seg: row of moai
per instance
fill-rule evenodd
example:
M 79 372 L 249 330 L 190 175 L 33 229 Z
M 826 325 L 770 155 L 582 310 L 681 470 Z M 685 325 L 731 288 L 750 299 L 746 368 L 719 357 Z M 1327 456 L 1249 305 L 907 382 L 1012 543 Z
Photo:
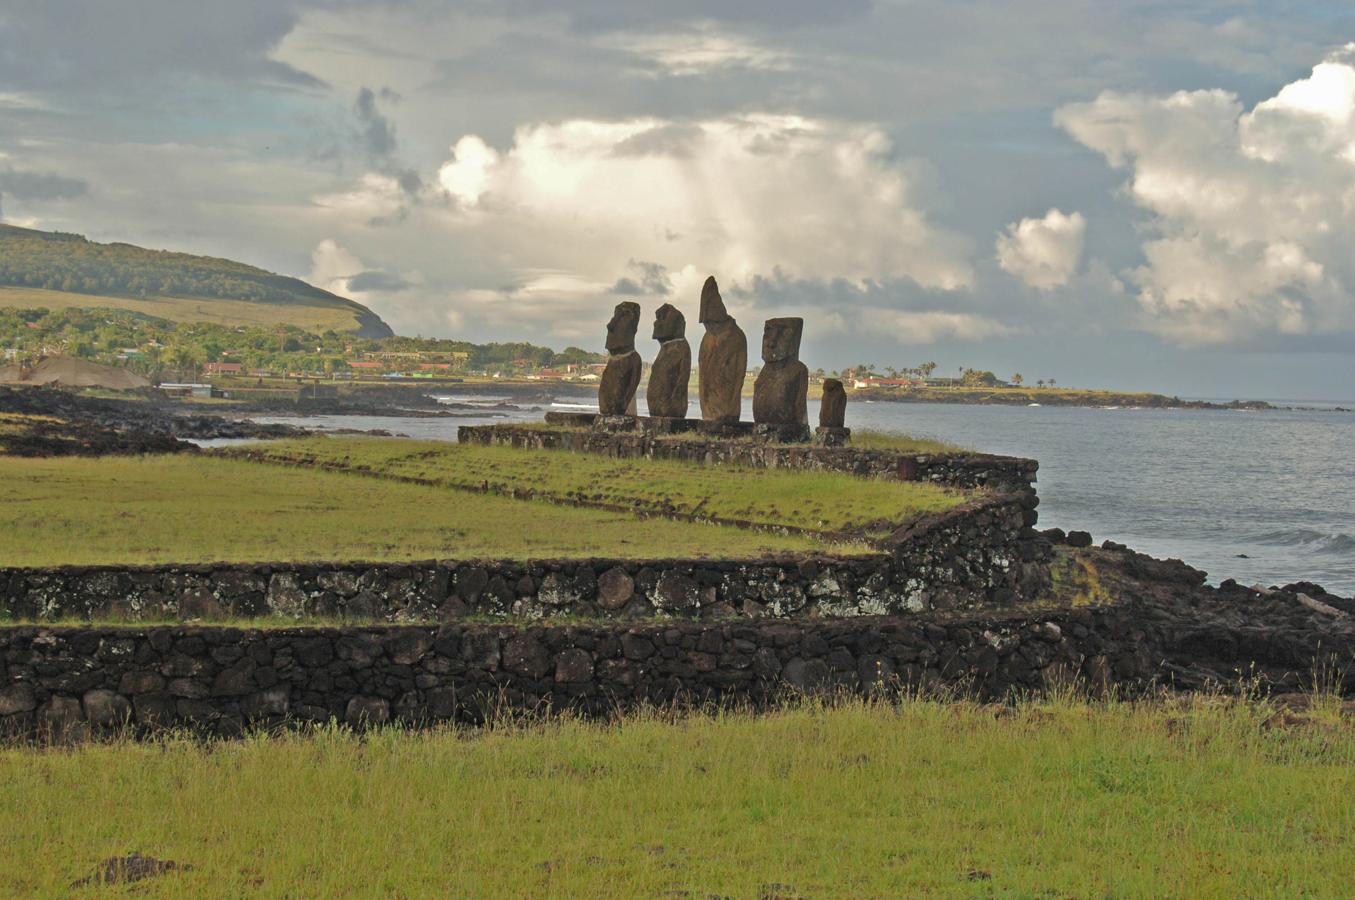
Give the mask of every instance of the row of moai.
M 706 327 L 698 356 L 698 391 L 702 422 L 731 431 L 739 426 L 747 364 L 747 337 L 725 307 L 713 276 L 702 287 L 699 321 Z M 783 438 L 808 439 L 808 368 L 798 359 L 804 319 L 796 317 L 769 318 L 764 325 L 762 353 L 764 364 L 754 383 L 753 418 L 760 431 Z M 652 419 L 686 421 L 692 354 L 685 336 L 685 316 L 675 306 L 666 303 L 657 309 L 652 337 L 661 344 L 647 384 L 647 409 Z M 643 364 L 634 344 L 642 310 L 637 302 L 619 302 L 608 325 L 606 346 L 609 356 L 599 387 L 599 409 L 601 417 L 636 417 L 636 396 Z M 823 444 L 845 443 L 850 432 L 844 427 L 846 396 L 842 381 L 825 378 L 817 437 Z

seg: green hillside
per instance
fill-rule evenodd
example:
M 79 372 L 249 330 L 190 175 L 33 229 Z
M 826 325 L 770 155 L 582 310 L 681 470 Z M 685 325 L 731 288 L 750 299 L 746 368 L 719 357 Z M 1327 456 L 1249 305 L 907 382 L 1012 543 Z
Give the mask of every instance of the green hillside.
M 126 309 L 174 321 L 203 321 L 231 325 L 293 324 L 310 329 L 352 331 L 366 337 L 379 338 L 393 335 L 391 329 L 376 314 L 360 304 L 295 279 L 230 260 L 143 248 L 121 243 L 98 244 L 78 235 L 0 225 L 0 307 L 61 309 L 98 307 Z

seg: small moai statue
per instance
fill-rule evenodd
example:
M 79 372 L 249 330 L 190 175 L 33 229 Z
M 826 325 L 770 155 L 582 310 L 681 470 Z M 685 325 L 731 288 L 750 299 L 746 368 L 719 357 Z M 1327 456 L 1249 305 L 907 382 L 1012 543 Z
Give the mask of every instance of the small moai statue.
M 691 350 L 685 335 L 685 317 L 674 305 L 665 303 L 656 311 L 653 338 L 660 342 L 660 350 L 652 365 L 647 390 L 647 403 L 650 417 L 685 418 L 687 414 L 691 361 Z
M 609 357 L 600 381 L 598 399 L 600 414 L 604 416 L 636 415 L 635 396 L 642 372 L 642 361 L 635 349 L 635 342 L 641 311 L 638 303 L 626 301 L 617 304 L 607 327 L 606 347 Z
M 762 349 L 764 364 L 755 382 L 753 405 L 754 422 L 760 424 L 787 425 L 807 425 L 808 369 L 798 356 L 803 327 L 803 319 L 798 317 L 771 318 L 765 322 Z
M 739 422 L 742 408 L 742 392 L 747 370 L 747 337 L 725 308 L 713 275 L 705 281 L 701 294 L 699 320 L 706 328 L 699 350 L 698 391 L 702 418 L 709 422 Z
M 845 425 L 846 394 L 843 383 L 840 379 L 828 378 L 823 380 L 823 386 L 820 411 L 819 425 L 815 433 L 815 442 L 820 445 L 833 447 L 842 446 L 849 442 L 851 432 Z
M 840 379 L 828 378 L 823 380 L 819 424 L 819 428 L 831 428 L 840 429 L 845 427 L 845 413 L 847 401 L 844 384 Z

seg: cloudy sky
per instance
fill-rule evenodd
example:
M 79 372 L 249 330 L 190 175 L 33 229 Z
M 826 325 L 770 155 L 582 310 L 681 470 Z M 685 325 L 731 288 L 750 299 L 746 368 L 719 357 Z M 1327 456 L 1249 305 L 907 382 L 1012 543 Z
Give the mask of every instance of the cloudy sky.
M 1338 3 L 893 2 L 889 0 L 608 0 L 487 2 L 294 0 L 8 0 L 0 4 L 0 215 L 5 222 L 234 258 L 302 277 L 371 305 L 401 333 L 600 346 L 611 305 L 623 298 L 684 308 L 693 334 L 701 280 L 715 273 L 731 310 L 752 334 L 769 315 L 805 315 L 805 361 L 832 369 L 852 363 L 970 365 L 1075 385 L 1153 389 L 1184 395 L 1355 400 L 1355 12 Z

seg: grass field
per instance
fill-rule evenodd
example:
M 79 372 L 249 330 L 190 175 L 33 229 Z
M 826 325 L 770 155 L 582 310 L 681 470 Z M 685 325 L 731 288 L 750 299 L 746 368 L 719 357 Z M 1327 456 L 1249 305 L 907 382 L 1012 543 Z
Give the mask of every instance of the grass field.
M 965 452 L 973 452 L 968 448 L 934 439 L 869 430 L 853 430 L 851 438 L 850 446 L 857 449 L 888 450 L 906 453 L 929 454 L 939 454 Z
M 613 460 L 602 455 L 389 439 L 321 437 L 260 445 L 225 452 L 266 459 L 299 460 L 365 470 L 379 474 L 417 478 L 452 487 L 488 489 L 502 493 L 529 490 L 546 497 L 610 504 L 659 512 L 673 512 L 826 531 L 849 531 L 883 535 L 909 517 L 951 508 L 974 496 L 925 483 L 869 480 L 843 474 L 718 466 L 645 459 Z
M 636 558 L 653 556 L 744 557 L 771 551 L 861 552 L 862 545 L 828 546 L 812 538 L 608 512 L 312 470 L 197 456 L 23 459 L 0 457 L 0 566 L 232 561 L 375 560 L 587 556 Z
M 291 324 L 316 332 L 353 330 L 360 325 L 353 313 L 344 309 L 296 304 L 278 304 L 209 298 L 183 298 L 167 297 L 133 298 L 55 291 L 36 288 L 0 286 L 0 306 L 25 309 L 44 308 L 51 310 L 74 308 L 104 308 L 129 310 L 181 323 L 203 322 L 226 325 L 263 326 Z
M 1021 705 L 1003 715 L 973 704 L 908 701 L 897 707 L 854 702 L 834 709 L 801 704 L 762 717 L 735 713 L 677 719 L 651 714 L 608 724 L 550 723 L 466 732 L 378 732 L 363 738 L 340 730 L 211 744 L 175 739 L 48 750 L 0 749 L 0 842 L 10 863 L 0 867 L 0 894 L 63 897 L 103 859 L 135 852 L 193 867 L 115 890 L 140 896 L 811 897 L 1130 897 L 1347 896 L 1355 875 L 1355 724 L 1332 704 L 1305 724 L 1277 725 L 1273 707 L 1206 698 L 1153 704 L 1091 704 L 1067 698 Z

